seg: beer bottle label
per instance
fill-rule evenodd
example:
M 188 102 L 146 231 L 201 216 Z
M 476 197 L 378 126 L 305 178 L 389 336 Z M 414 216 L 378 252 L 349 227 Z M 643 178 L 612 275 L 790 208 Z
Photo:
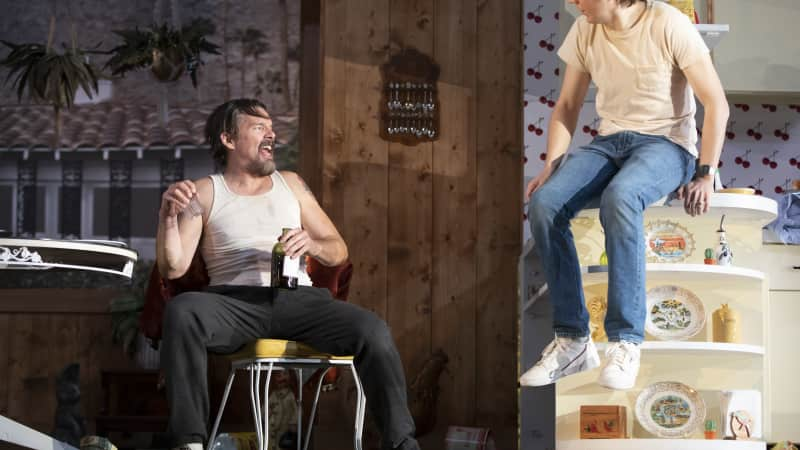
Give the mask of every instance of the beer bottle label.
M 295 258 L 291 258 L 286 255 L 283 260 L 283 267 L 282 276 L 289 278 L 295 278 L 298 276 L 300 259 L 299 257 Z

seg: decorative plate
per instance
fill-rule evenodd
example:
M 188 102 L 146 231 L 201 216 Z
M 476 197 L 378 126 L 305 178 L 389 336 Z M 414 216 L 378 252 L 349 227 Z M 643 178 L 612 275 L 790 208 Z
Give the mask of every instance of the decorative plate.
M 601 296 L 595 296 L 590 298 L 586 297 L 586 306 L 590 319 L 589 325 L 592 339 L 595 342 L 607 341 L 607 336 L 604 327 L 604 322 L 607 310 L 607 301 L 605 297 Z
M 684 227 L 675 222 L 661 220 L 648 223 L 645 228 L 645 240 L 648 259 L 650 261 L 671 263 L 683 261 L 693 253 L 695 246 L 695 242 L 691 233 Z
M 733 194 L 752 195 L 756 193 L 755 189 L 747 187 L 740 187 L 736 188 L 724 188 L 716 191 L 716 193 L 729 193 Z
M 645 324 L 645 331 L 657 339 L 666 340 L 685 340 L 695 335 L 702 330 L 706 320 L 705 312 L 702 301 L 691 291 L 677 286 L 666 285 L 654 287 L 647 291 L 646 299 L 647 314 Z
M 686 385 L 678 382 L 658 382 L 648 386 L 638 395 L 635 406 L 635 413 L 638 421 L 647 432 L 662 438 L 684 438 L 704 423 L 707 407 L 697 391 Z

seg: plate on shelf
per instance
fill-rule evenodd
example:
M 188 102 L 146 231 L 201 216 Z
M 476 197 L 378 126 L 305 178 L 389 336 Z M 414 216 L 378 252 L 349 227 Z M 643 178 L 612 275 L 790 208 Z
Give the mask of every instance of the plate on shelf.
M 663 438 L 682 438 L 687 436 L 703 424 L 706 416 L 706 406 L 699 393 L 687 385 L 677 382 L 658 382 L 648 386 L 637 396 L 635 407 L 635 413 L 637 420 L 645 430 L 654 435 Z
M 647 291 L 646 300 L 647 313 L 645 324 L 645 331 L 655 338 L 662 340 L 685 340 L 700 332 L 705 324 L 706 316 L 702 301 L 692 292 L 682 287 L 670 285 L 656 286 Z
M 671 263 L 683 261 L 693 253 L 695 246 L 695 242 L 692 235 L 686 228 L 675 222 L 663 220 L 647 223 L 644 231 L 647 255 L 649 262 Z
M 744 195 L 753 195 L 757 192 L 755 189 L 747 187 L 742 187 L 738 188 L 725 188 L 715 191 L 717 193 L 743 194 Z

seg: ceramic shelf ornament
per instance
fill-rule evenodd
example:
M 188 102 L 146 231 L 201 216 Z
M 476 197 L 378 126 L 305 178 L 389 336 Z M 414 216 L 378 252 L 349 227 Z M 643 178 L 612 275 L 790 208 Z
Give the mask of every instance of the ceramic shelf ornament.
M 712 265 L 716 264 L 716 259 L 714 254 L 714 250 L 711 248 L 706 248 L 704 252 L 704 264 L 708 265 Z
M 735 310 L 729 307 L 728 304 L 722 304 L 720 308 L 714 311 L 712 315 L 713 342 L 735 343 L 739 343 L 739 330 L 740 314 Z
M 605 297 L 600 296 L 596 296 L 586 300 L 586 307 L 589 314 L 590 320 L 589 324 L 591 333 L 592 340 L 595 342 L 607 341 L 607 336 L 604 328 L 604 324 L 607 308 L 607 302 Z
M 711 419 L 705 420 L 704 429 L 704 435 L 705 439 L 716 439 L 717 430 L 717 426 L 715 421 Z
M 720 392 L 720 406 L 722 414 L 724 431 L 723 435 L 725 438 L 742 439 L 760 439 L 762 435 L 761 412 L 761 392 L 754 390 L 729 390 Z
M 728 266 L 732 265 L 733 254 L 731 249 L 728 243 L 723 224 L 726 215 L 722 215 L 719 228 L 717 231 L 719 234 L 719 245 L 717 255 L 717 265 Z

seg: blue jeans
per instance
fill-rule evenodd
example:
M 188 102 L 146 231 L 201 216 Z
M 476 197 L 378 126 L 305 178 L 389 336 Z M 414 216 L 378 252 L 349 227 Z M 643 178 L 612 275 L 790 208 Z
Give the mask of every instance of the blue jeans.
M 589 335 L 589 317 L 586 309 L 579 262 L 569 221 L 592 200 L 600 199 L 600 220 L 605 232 L 605 248 L 608 259 L 608 307 L 605 320 L 605 330 L 610 342 L 625 340 L 638 344 L 644 339 L 644 323 L 646 316 L 645 282 L 646 272 L 645 246 L 643 232 L 643 212 L 648 205 L 669 194 L 690 180 L 694 173 L 695 159 L 689 152 L 664 137 L 626 131 L 606 136 L 598 136 L 589 144 L 569 153 L 547 181 L 533 195 L 529 204 L 528 217 L 539 254 L 544 264 L 546 277 L 554 310 L 554 327 L 556 335 L 562 337 L 583 337 Z

